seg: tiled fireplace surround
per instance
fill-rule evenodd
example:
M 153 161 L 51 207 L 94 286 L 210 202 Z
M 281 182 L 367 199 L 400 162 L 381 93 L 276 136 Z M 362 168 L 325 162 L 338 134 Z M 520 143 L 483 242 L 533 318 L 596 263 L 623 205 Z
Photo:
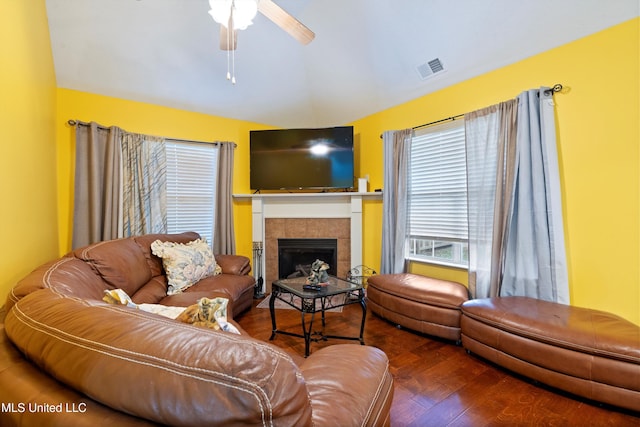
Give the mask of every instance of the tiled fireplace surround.
M 252 202 L 252 242 L 263 242 L 262 268 L 265 294 L 270 294 L 272 282 L 278 278 L 278 238 L 325 238 L 337 240 L 337 277 L 344 277 L 351 268 L 362 264 L 362 202 L 364 197 L 380 198 L 382 193 L 341 192 L 343 193 L 297 193 L 236 195 L 235 198 L 250 198 Z
M 350 252 L 351 241 L 350 230 L 350 218 L 265 218 L 264 258 L 266 267 L 265 274 L 265 282 L 269 285 L 278 278 L 278 239 L 285 238 L 302 238 L 309 239 L 316 238 L 337 239 L 337 264 L 336 268 L 337 276 L 344 278 L 351 267 Z

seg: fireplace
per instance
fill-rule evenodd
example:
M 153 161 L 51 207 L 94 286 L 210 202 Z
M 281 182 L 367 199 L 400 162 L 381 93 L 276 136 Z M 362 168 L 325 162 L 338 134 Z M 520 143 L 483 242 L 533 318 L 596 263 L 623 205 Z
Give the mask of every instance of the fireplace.
M 271 282 L 281 278 L 279 263 L 279 241 L 291 239 L 316 241 L 323 240 L 334 240 L 336 245 L 335 258 L 329 258 L 324 253 L 312 259 L 311 263 L 318 257 L 336 269 L 330 274 L 340 277 L 345 277 L 351 267 L 351 255 L 350 224 L 349 218 L 266 218 L 264 222 L 264 259 L 265 263 L 264 276 L 265 293 L 269 294 L 271 290 Z
M 277 239 L 278 245 L 278 278 L 284 278 L 303 277 L 309 275 L 311 264 L 317 259 L 324 261 L 330 265 L 328 273 L 331 275 L 337 275 L 337 257 L 338 244 L 337 239 L 317 238 L 281 238 Z
M 241 200 L 250 200 L 252 213 L 252 237 L 254 243 L 262 246 L 263 254 L 259 261 L 262 268 L 254 268 L 254 272 L 258 272 L 263 279 L 259 284 L 264 285 L 263 294 L 271 293 L 271 283 L 279 278 L 278 269 L 278 238 L 336 238 L 338 248 L 336 266 L 336 277 L 345 277 L 353 266 L 362 265 L 363 257 L 363 211 L 365 199 L 377 205 L 382 198 L 382 192 L 357 193 L 353 192 L 294 193 L 253 194 L 249 195 L 235 194 L 234 198 Z

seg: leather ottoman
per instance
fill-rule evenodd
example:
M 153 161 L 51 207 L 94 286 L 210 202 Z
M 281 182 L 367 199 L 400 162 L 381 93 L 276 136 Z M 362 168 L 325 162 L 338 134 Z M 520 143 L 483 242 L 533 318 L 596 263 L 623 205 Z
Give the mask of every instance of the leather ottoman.
M 470 300 L 462 305 L 462 344 L 469 351 L 510 370 L 537 381 L 579 396 L 640 412 L 640 327 L 611 313 L 523 297 L 511 296 L 506 297 Z
M 400 274 L 381 274 L 372 276 L 368 279 L 367 296 L 367 303 L 372 312 L 398 325 L 423 333 L 458 342 L 461 336 L 460 327 L 460 320 L 461 316 L 460 305 L 468 299 L 468 292 L 466 287 L 459 283 L 431 278 L 420 275 L 408 273 Z

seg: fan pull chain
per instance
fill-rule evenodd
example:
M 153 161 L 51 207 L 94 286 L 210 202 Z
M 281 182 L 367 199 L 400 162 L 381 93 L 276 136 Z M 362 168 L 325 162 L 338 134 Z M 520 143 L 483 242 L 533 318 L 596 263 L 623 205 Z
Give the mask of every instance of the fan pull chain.
M 229 67 L 230 61 L 230 51 L 229 53 L 230 46 L 230 42 L 229 31 L 227 31 L 227 76 L 226 74 L 227 80 L 230 80 L 231 75 L 230 74 L 230 65 Z
M 231 80 L 232 84 L 236 85 L 235 72 L 235 49 L 232 53 L 232 76 Z
M 232 84 L 236 84 L 235 73 L 235 50 L 231 44 L 233 43 L 233 38 L 235 35 L 235 29 L 233 17 L 234 13 L 235 5 L 235 0 L 232 0 L 231 5 L 230 12 L 230 16 L 229 23 L 227 31 L 227 80 L 231 80 Z M 229 50 L 232 50 L 231 55 L 231 73 L 229 70 Z

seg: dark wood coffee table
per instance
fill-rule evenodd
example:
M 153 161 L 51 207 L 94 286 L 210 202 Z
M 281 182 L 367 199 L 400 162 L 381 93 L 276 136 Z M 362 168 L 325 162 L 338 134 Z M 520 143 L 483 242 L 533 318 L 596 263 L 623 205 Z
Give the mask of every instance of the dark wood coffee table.
M 319 290 L 308 290 L 304 288 L 306 277 L 276 280 L 272 284 L 272 291 L 269 303 L 272 326 L 272 333 L 270 340 L 274 340 L 277 333 L 304 338 L 305 342 L 305 357 L 309 356 L 310 342 L 325 341 L 330 338 L 352 340 L 357 340 L 364 346 L 363 336 L 366 314 L 366 304 L 363 285 L 331 276 L 328 283 Z M 360 304 L 363 311 L 359 337 L 348 336 L 324 335 L 325 319 L 325 312 L 328 310 L 356 303 Z M 274 304 L 276 299 L 280 300 L 301 312 L 302 334 L 286 331 L 277 330 Z M 321 312 L 322 329 L 318 331 L 313 331 L 314 316 L 316 312 Z M 305 315 L 310 315 L 310 319 L 307 323 Z

